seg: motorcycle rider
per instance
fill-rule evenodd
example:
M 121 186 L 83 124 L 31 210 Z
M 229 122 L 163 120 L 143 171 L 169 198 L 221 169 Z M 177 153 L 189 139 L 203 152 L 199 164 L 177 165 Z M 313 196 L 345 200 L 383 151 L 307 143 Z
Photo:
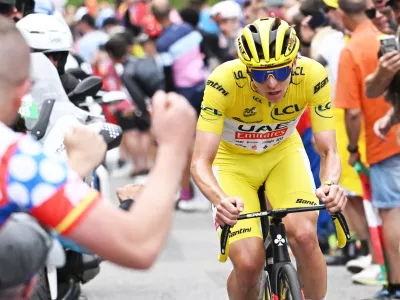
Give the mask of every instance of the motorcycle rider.
M 79 82 L 79 80 L 69 73 L 65 71 L 65 66 L 70 53 L 73 49 L 73 37 L 68 25 L 63 18 L 56 15 L 35 14 L 31 14 L 18 21 L 16 25 L 22 34 L 30 48 L 32 49 L 32 52 L 40 52 L 44 53 L 57 69 L 63 87 L 67 94 L 73 90 Z

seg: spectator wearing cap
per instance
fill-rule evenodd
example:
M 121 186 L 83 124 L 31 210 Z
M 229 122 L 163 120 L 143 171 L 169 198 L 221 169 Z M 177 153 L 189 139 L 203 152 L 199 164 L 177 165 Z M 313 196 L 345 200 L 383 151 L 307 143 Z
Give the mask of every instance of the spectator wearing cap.
M 400 185 L 400 149 L 397 144 L 395 127 L 388 132 L 385 142 L 375 136 L 373 128 L 376 121 L 390 109 L 390 104 L 386 102 L 382 96 L 377 97 L 372 101 L 367 98 L 365 83 L 365 78 L 376 70 L 378 66 L 378 58 L 377 54 L 380 48 L 379 40 L 381 33 L 367 17 L 365 11 L 367 4 L 365 0 L 339 0 L 339 12 L 346 28 L 352 32 L 351 38 L 346 48 L 341 52 L 337 82 L 335 106 L 345 109 L 345 120 L 349 141 L 348 149 L 349 155 L 348 163 L 353 166 L 360 158 L 357 144 L 359 139 L 362 118 L 364 118 L 367 153 L 367 160 L 370 166 L 370 179 L 372 195 L 372 204 L 378 208 L 382 222 L 383 241 L 388 262 L 390 282 L 387 289 L 383 289 L 375 299 L 382 299 L 385 295 L 390 299 L 395 299 L 400 296 L 400 269 L 398 248 L 400 240 Z M 375 266 L 376 273 L 379 277 L 379 266 Z
M 229 54 L 233 57 L 237 57 L 236 40 L 240 33 L 241 27 L 240 22 L 242 18 L 242 10 L 239 4 L 234 1 L 228 0 L 216 3 L 211 10 L 211 16 L 218 25 L 221 32 L 219 42 L 220 47 L 227 50 Z
M 81 36 L 81 37 L 76 44 L 76 49 L 77 53 L 81 56 L 83 60 L 91 64 L 100 46 L 105 44 L 109 38 L 107 34 L 102 31 L 97 29 L 95 23 L 95 19 L 88 13 L 81 15 L 83 10 L 79 11 L 79 9 L 76 16 L 77 28 Z
M 190 25 L 186 23 L 178 24 L 173 23 L 169 18 L 171 6 L 168 0 L 153 0 L 151 8 L 156 20 L 160 23 L 163 28 L 163 32 L 158 38 L 156 42 L 157 51 L 159 52 L 162 63 L 164 67 L 166 90 L 170 92 L 174 90 L 185 97 L 196 110 L 199 115 L 205 86 L 206 71 L 200 47 L 202 40 L 201 34 Z M 181 185 L 181 193 L 179 205 L 180 209 L 194 210 L 197 203 L 193 201 L 193 189 L 190 182 L 190 157 L 189 155 Z
M 96 17 L 95 23 L 97 28 L 101 28 L 104 26 L 103 24 L 106 19 L 115 17 L 115 12 L 113 8 L 112 7 L 111 8 L 109 3 L 102 3 L 102 5 Z

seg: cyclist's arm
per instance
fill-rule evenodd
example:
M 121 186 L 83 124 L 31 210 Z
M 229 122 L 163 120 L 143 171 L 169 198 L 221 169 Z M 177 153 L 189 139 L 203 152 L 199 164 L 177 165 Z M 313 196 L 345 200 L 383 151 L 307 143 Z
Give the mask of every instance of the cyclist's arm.
M 214 204 L 218 205 L 221 200 L 226 196 L 218 184 L 212 170 L 212 164 L 217 153 L 224 125 L 224 118 L 225 112 L 232 104 L 234 100 L 234 89 L 235 81 L 232 70 L 226 67 L 226 65 L 221 65 L 215 69 L 208 79 L 204 94 L 201 113 L 198 121 L 196 138 L 194 152 L 192 159 L 191 169 L 192 175 L 197 185 L 205 196 Z M 226 92 L 222 93 L 221 88 Z
M 103 202 L 98 192 L 89 188 L 81 179 L 62 162 L 43 153 L 39 144 L 28 137 L 24 137 L 10 147 L 4 156 L 0 170 L 2 176 L 7 179 L 4 186 L 0 186 L 2 193 L 7 195 L 7 201 L 11 207 L 19 206 L 20 210 L 29 213 L 43 224 L 70 238 L 85 248 L 98 254 L 105 259 L 129 267 L 142 269 L 150 267 L 157 257 L 166 239 L 170 228 L 175 201 L 176 192 L 181 178 L 181 171 L 185 163 L 185 158 L 176 155 L 177 149 L 160 146 L 155 164 L 146 186 L 135 204 L 129 212 L 122 211 L 108 203 Z
M 309 102 L 311 122 L 316 146 L 321 157 L 321 167 L 320 174 L 321 182 L 329 180 L 338 184 L 340 178 L 341 170 L 341 163 L 337 148 L 336 139 L 335 122 L 333 117 L 333 113 L 331 105 L 330 90 L 330 86 L 325 68 L 320 63 L 314 63 L 309 73 L 309 77 L 307 79 L 307 90 Z
M 227 196 L 220 187 L 212 171 L 212 164 L 218 149 L 220 141 L 220 135 L 214 133 L 206 132 L 198 130 L 196 136 L 196 140 L 192 159 L 191 170 L 192 175 L 195 182 L 203 194 L 216 206 L 218 205 L 221 200 Z
M 321 183 L 325 181 L 331 181 L 337 184 L 339 182 L 341 174 L 341 162 L 337 147 L 336 140 L 336 132 L 332 130 L 326 131 L 318 132 L 314 133 L 315 143 L 321 158 L 320 167 L 320 175 Z

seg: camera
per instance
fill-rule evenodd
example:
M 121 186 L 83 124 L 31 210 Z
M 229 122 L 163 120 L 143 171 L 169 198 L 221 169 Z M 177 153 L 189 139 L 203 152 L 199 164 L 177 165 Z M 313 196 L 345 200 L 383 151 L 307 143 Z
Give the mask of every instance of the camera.
M 380 53 L 381 51 L 381 55 L 383 55 L 394 50 L 397 50 L 398 52 L 399 48 L 398 41 L 396 37 L 392 35 L 388 36 L 386 36 L 380 39 L 381 48 Z
M 395 107 L 399 107 L 400 112 L 400 97 L 399 99 L 400 93 L 400 71 L 394 75 L 385 95 L 385 99 Z M 393 35 L 391 35 L 380 38 L 380 42 L 381 46 L 378 54 L 378 58 L 391 51 L 395 50 L 399 51 L 399 45 L 398 38 Z

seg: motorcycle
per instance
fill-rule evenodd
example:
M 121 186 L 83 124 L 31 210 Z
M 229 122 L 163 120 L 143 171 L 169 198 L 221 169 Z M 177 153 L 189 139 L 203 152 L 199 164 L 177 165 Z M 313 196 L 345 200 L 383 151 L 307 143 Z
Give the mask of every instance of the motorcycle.
M 99 77 L 89 77 L 79 83 L 74 90 L 67 96 L 64 91 L 55 68 L 42 53 L 33 53 L 32 68 L 35 72 L 31 76 L 34 82 L 32 93 L 23 99 L 23 105 L 20 111 L 25 111 L 28 129 L 32 135 L 41 141 L 45 150 L 58 156 L 62 159 L 67 159 L 63 138 L 66 132 L 75 124 L 83 124 L 94 130 L 103 136 L 108 146 L 108 150 L 119 146 L 122 136 L 122 131 L 120 127 L 112 124 L 106 123 L 103 116 L 83 110 L 73 104 L 71 100 L 79 98 L 91 108 L 102 103 L 114 103 L 123 99 L 122 93 L 107 93 L 100 96 L 96 95 L 101 88 L 102 83 Z M 32 299 L 71 300 L 79 299 L 81 285 L 91 280 L 100 272 L 100 259 L 74 243 L 53 233 L 53 237 L 63 244 L 67 263 L 62 268 L 58 268 L 54 265 L 48 265 L 39 273 L 39 281 L 33 295 Z M 101 191 L 105 200 L 109 198 L 109 181 L 108 172 L 101 164 L 91 175 L 85 178 L 85 182 Z

